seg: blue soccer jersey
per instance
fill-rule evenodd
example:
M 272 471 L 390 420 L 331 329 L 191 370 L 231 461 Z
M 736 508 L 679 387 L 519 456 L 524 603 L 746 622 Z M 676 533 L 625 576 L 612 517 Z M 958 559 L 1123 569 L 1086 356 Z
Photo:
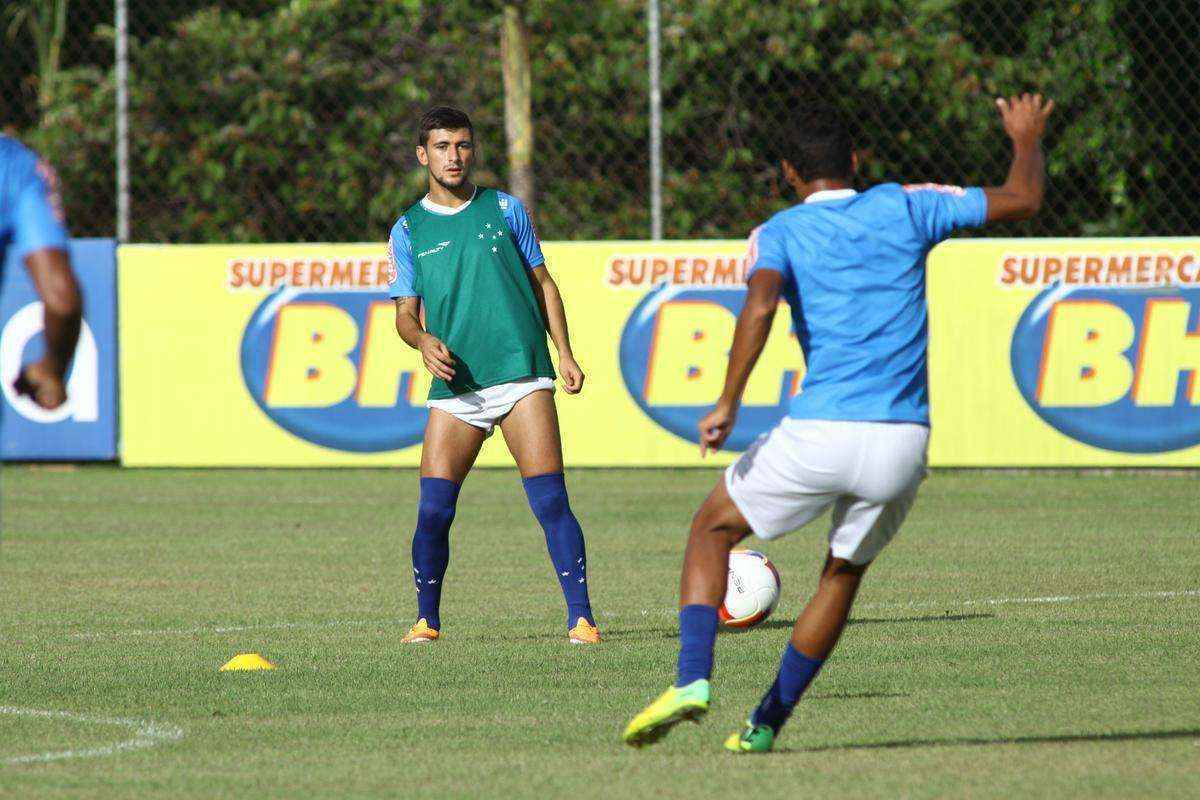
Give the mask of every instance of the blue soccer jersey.
M 0 267 L 10 252 L 19 260 L 40 249 L 67 249 L 68 237 L 65 227 L 61 203 L 53 170 L 32 151 L 14 139 L 0 134 Z
M 986 222 L 986 198 L 982 189 L 945 186 L 883 184 L 861 193 L 848 190 L 817 192 L 802 204 L 778 213 L 751 234 L 749 275 L 763 268 L 779 272 L 785 277 L 783 293 L 791 309 L 795 330 L 807 364 L 801 392 L 792 399 L 789 416 L 804 419 L 928 423 L 927 314 L 925 291 L 925 263 L 928 250 L 957 230 Z
M 517 198 L 497 190 L 498 201 L 502 215 L 509 228 L 510 235 L 527 269 L 531 270 L 545 263 L 536 232 L 527 211 Z M 393 298 L 418 296 L 414 283 L 413 253 L 405 219 L 403 215 L 392 228 L 389 240 L 389 258 L 393 277 L 389 285 L 389 296 Z M 480 193 L 478 187 L 472 200 L 452 209 L 431 202 L 427 197 L 420 202 L 426 210 L 434 214 L 452 215 L 466 209 Z

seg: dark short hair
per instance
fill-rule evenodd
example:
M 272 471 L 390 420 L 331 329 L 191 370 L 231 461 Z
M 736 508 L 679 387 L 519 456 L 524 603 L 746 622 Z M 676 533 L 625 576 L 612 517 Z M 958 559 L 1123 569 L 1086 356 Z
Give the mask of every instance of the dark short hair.
M 803 180 L 807 182 L 819 179 L 849 179 L 853 177 L 853 142 L 848 129 L 838 111 L 830 105 L 818 103 L 805 103 L 789 124 L 790 131 L 781 132 L 782 146 L 781 156 L 791 162 Z
M 473 134 L 473 127 L 467 114 L 460 109 L 449 106 L 436 106 L 428 110 L 421 116 L 418 134 L 418 145 L 423 146 L 427 144 L 431 131 L 440 129 L 451 130 L 467 129 Z

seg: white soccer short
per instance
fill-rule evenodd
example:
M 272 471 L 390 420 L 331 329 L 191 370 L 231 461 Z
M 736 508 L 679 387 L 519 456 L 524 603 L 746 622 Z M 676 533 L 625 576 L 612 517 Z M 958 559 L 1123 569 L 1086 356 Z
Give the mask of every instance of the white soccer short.
M 870 562 L 896 534 L 914 499 L 919 485 L 926 473 L 929 427 L 917 424 L 785 419 L 779 426 L 759 437 L 743 455 L 726 470 L 725 481 L 730 496 L 757 536 L 770 540 L 802 527 L 833 505 L 832 524 L 829 537 L 832 555 L 860 565 Z
M 485 436 L 490 436 L 494 429 L 520 400 L 532 393 L 541 390 L 554 391 L 554 380 L 546 377 L 530 377 L 465 393 L 448 398 L 428 400 L 427 407 L 441 410 L 485 431 Z

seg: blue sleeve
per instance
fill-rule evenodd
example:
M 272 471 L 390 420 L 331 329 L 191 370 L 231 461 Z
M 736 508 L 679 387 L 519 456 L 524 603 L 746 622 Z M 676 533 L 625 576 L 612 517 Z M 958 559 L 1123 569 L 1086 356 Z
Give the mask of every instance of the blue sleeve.
M 981 226 L 986 222 L 987 206 L 986 196 L 981 188 L 966 188 L 933 184 L 904 186 L 912 218 L 927 244 L 935 244 L 944 240 L 957 230 Z
M 747 282 L 758 269 L 770 269 L 781 273 L 786 277 L 790 276 L 791 268 L 785 242 L 778 227 L 768 224 L 757 227 L 751 234 L 749 240 L 748 265 L 746 278 Z
M 52 168 L 45 161 L 36 161 L 30 152 L 30 162 L 27 170 L 15 187 L 16 193 L 14 207 L 12 248 L 17 258 L 22 259 L 31 253 L 44 249 L 68 249 L 69 237 L 65 227 L 63 210 L 58 188 L 58 180 Z
M 520 200 L 503 192 L 497 192 L 501 211 L 513 235 L 518 251 L 522 256 L 528 269 L 533 269 L 544 264 L 545 260 L 536 231 L 528 214 Z
M 389 239 L 388 251 L 390 276 L 389 285 L 389 298 L 420 296 L 415 286 L 413 262 L 410 239 L 406 219 L 402 216 L 393 227 Z

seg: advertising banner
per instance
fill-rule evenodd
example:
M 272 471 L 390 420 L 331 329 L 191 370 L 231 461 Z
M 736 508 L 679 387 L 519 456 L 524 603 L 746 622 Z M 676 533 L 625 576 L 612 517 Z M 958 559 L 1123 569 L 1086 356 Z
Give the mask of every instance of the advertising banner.
M 130 246 L 120 250 L 122 453 L 128 465 L 417 465 L 429 379 L 420 358 L 395 335 L 393 303 L 386 297 L 387 259 L 382 245 L 225 245 L 219 246 Z M 1200 278 L 1189 240 L 966 240 L 944 244 L 931 253 L 929 279 L 934 466 L 1200 466 L 1200 430 L 1195 409 L 1200 352 L 1196 302 Z M 728 463 L 731 453 L 700 461 L 695 426 L 719 393 L 734 322 L 744 298 L 745 243 L 738 241 L 544 243 L 547 262 L 565 297 L 576 356 L 589 377 L 581 396 L 558 395 L 566 460 L 573 466 L 686 466 Z M 783 308 L 748 388 L 730 448 L 738 451 L 780 419 L 804 378 L 803 359 Z M 480 465 L 511 465 L 501 436 L 485 443 Z
M 24 266 L 13 257 L 4 265 L 0 285 L 0 392 L 4 396 L 0 411 L 0 456 L 5 460 L 110 460 L 116 458 L 116 375 L 117 371 L 115 241 L 106 239 L 81 239 L 70 242 L 71 259 L 84 297 L 84 321 L 68 380 L 68 402 L 52 412 L 38 407 L 27 397 L 18 397 L 12 386 L 22 366 L 43 356 L 43 307 Z
M 120 250 L 122 421 L 123 462 L 130 465 L 418 465 L 430 378 L 419 358 L 395 333 L 393 302 L 386 297 L 387 249 L 379 245 L 256 245 L 252 246 L 128 246 Z M 544 253 L 566 300 L 575 353 L 588 378 L 581 396 L 557 395 L 567 461 L 574 465 L 660 465 L 700 463 L 692 430 L 723 377 L 725 353 L 743 293 L 744 242 L 697 242 L 660 244 L 610 242 L 602 243 L 544 243 Z M 755 430 L 780 418 L 803 362 L 782 314 L 747 396 L 748 406 L 736 439 L 744 446 Z M 478 464 L 511 465 L 501 437 L 486 442 Z
M 1200 239 L 1023 239 L 1019 240 L 960 240 L 939 245 L 929 257 L 930 350 L 931 398 L 933 410 L 932 464 L 954 466 L 1200 466 L 1200 281 Z

